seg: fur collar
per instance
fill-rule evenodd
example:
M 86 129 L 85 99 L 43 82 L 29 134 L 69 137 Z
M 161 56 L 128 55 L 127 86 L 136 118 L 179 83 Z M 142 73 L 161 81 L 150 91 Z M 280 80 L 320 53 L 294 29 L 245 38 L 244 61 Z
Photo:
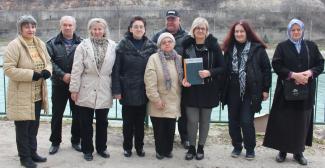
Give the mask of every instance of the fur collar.
M 218 41 L 216 37 L 215 37 L 211 34 L 209 34 L 206 39 L 205 41 L 205 45 L 209 50 L 212 49 L 216 49 L 218 46 Z M 195 39 L 193 38 L 189 35 L 187 35 L 184 39 L 184 41 L 182 43 L 183 48 L 187 48 L 191 45 L 195 44 Z

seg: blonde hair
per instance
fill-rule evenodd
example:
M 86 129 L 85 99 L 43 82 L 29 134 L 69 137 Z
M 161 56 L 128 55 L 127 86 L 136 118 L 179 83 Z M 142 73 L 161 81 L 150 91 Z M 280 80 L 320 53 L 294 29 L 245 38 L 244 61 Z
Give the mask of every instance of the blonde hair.
M 196 28 L 201 25 L 204 25 L 206 27 L 207 31 L 207 36 L 209 33 L 209 26 L 208 22 L 205 18 L 201 17 L 196 17 L 198 18 L 195 18 L 192 24 L 189 34 L 192 38 L 196 38 L 194 36 L 194 32 L 195 28 Z
M 88 31 L 89 37 L 92 37 L 91 30 L 92 26 L 94 26 L 94 24 L 99 23 L 101 23 L 104 27 L 105 32 L 103 37 L 107 39 L 108 39 L 108 35 L 109 33 L 108 29 L 108 25 L 106 21 L 102 18 L 91 18 L 93 19 L 89 20 L 88 24 L 87 28 L 88 26 Z

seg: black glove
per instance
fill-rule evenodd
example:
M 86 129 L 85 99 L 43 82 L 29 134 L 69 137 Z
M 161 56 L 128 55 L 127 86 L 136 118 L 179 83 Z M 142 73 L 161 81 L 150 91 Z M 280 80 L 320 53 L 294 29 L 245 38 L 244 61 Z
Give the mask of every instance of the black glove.
M 38 81 L 41 77 L 42 79 L 42 77 L 41 73 L 37 72 L 34 71 L 32 79 L 34 81 Z
M 49 78 L 51 75 L 51 73 L 47 70 L 45 69 L 41 71 L 41 75 L 45 80 Z

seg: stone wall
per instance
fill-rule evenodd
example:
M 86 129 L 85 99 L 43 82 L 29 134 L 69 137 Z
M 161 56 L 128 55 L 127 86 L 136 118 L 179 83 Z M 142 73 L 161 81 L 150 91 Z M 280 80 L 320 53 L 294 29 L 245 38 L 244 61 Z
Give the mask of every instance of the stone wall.
M 325 41 L 325 24 L 322 18 L 325 13 L 324 0 L 272 0 L 268 1 L 260 0 L 206 0 L 202 1 L 194 0 L 98 0 L 88 0 L 80 1 L 74 0 L 70 1 L 64 0 L 0 0 L 0 38 L 11 39 L 16 36 L 16 29 L 15 22 L 20 15 L 27 14 L 32 14 L 39 22 L 37 33 L 45 40 L 58 33 L 58 23 L 61 16 L 66 15 L 71 15 L 76 17 L 78 26 L 77 30 L 83 37 L 87 36 L 86 26 L 89 19 L 96 17 L 101 17 L 106 19 L 110 26 L 111 38 L 117 41 L 123 36 L 131 17 L 138 15 L 146 17 L 148 23 L 147 34 L 150 37 L 164 26 L 164 16 L 167 9 L 172 8 L 179 10 L 182 16 L 182 26 L 189 31 L 189 29 L 194 18 L 201 16 L 208 19 L 210 26 L 210 32 L 222 40 L 226 34 L 230 25 L 235 21 L 239 19 L 246 19 L 254 26 L 262 38 L 266 39 L 272 43 L 276 43 L 281 40 L 285 39 L 286 25 L 291 18 L 296 17 L 303 19 L 306 25 L 306 38 L 310 38 L 314 40 Z

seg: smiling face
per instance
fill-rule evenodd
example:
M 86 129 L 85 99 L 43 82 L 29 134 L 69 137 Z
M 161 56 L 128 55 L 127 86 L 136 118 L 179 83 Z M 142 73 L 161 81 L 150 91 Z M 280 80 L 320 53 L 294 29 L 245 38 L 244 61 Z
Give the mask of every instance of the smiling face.
M 145 31 L 145 27 L 143 22 L 139 20 L 138 20 L 133 23 L 131 29 L 130 27 L 130 31 L 133 35 L 133 38 L 138 39 L 142 39 L 143 35 L 144 37 Z
M 104 37 L 105 33 L 105 26 L 101 23 L 94 23 L 91 27 L 91 33 L 92 37 L 96 39 L 100 39 L 100 38 Z
M 21 33 L 22 37 L 23 37 L 27 39 L 31 39 L 35 36 L 36 30 L 36 25 L 29 23 L 24 23 L 23 25 L 22 23 L 21 29 Z
M 175 44 L 174 44 L 173 40 L 167 37 L 163 39 L 162 38 L 160 45 L 160 49 L 165 52 L 171 52 L 174 48 Z
M 205 39 L 207 35 L 207 31 L 208 31 L 206 26 L 203 24 L 198 25 L 197 27 L 195 27 L 194 31 L 194 35 L 195 39 L 205 40 L 203 39 Z
M 245 30 L 243 26 L 239 24 L 235 26 L 235 28 L 234 35 L 237 42 L 241 43 L 245 43 L 247 40 L 247 35 Z
M 301 39 L 302 35 L 302 31 L 301 27 L 297 24 L 294 24 L 291 28 L 290 33 L 290 37 L 291 35 L 292 40 L 297 41 Z

